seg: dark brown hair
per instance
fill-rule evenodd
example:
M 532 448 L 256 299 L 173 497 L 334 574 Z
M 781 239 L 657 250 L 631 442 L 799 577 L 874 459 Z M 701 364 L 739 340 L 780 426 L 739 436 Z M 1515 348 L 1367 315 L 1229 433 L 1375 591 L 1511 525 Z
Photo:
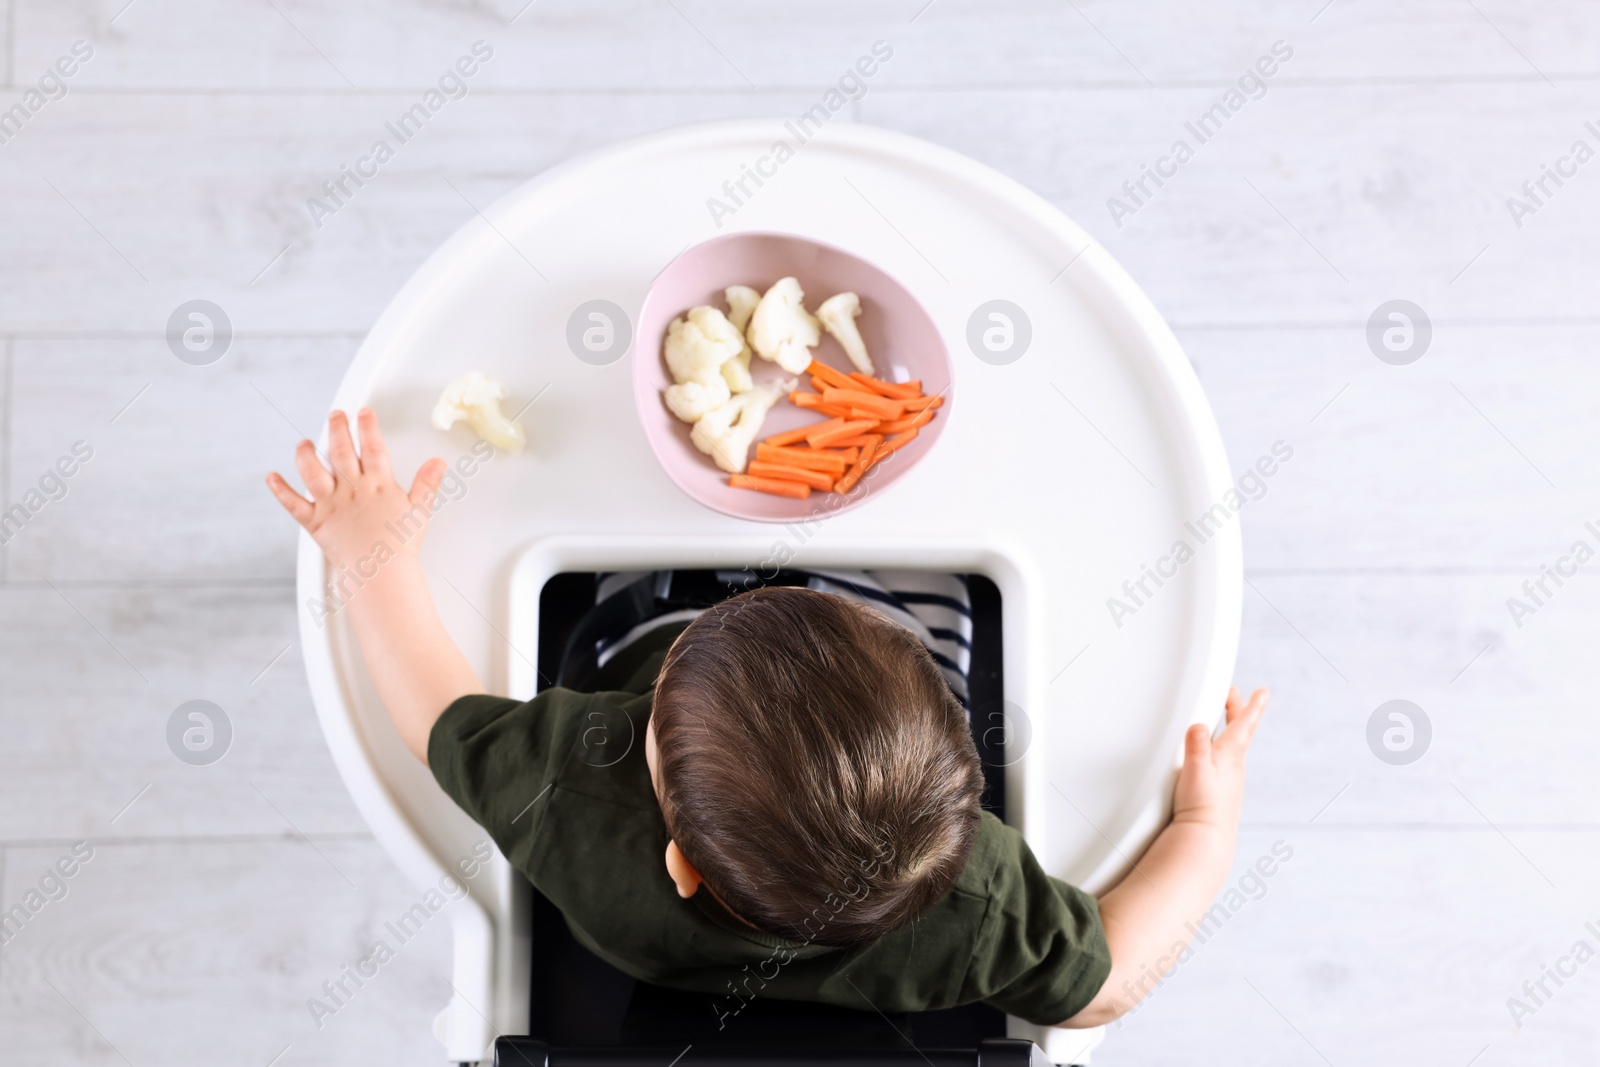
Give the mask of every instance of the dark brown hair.
M 833 595 L 792 587 L 769 587 L 742 594 L 705 611 L 671 647 L 652 701 L 662 805 L 671 838 L 717 896 L 736 915 L 767 933 L 790 939 L 845 946 L 878 938 L 923 915 L 951 886 L 965 865 L 976 833 L 984 781 L 966 717 L 927 650 L 911 632 L 868 607 Z

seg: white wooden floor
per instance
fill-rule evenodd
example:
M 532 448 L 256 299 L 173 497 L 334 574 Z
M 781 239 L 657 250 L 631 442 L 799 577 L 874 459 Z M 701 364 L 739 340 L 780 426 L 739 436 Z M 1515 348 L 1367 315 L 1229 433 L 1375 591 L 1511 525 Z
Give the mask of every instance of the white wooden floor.
M 363 332 L 411 270 L 474 211 L 445 179 L 479 206 L 572 153 L 690 120 L 800 112 L 878 39 L 895 50 L 852 116 L 958 148 L 1034 187 L 1089 229 L 1144 285 L 1187 345 L 1241 469 L 1281 438 L 1296 455 L 1244 515 L 1248 584 L 1240 679 L 1278 692 L 1254 762 L 1238 873 L 1281 839 L 1294 857 L 1103 1046 L 1104 1064 L 1591 1064 L 1600 1061 L 1600 960 L 1533 1002 L 1522 990 L 1600 925 L 1599 564 L 1592 564 L 1517 628 L 1505 602 L 1599 523 L 1600 162 L 1588 162 L 1517 225 L 1505 201 L 1583 140 L 1600 149 L 1600 8 L 1578 2 L 1515 4 L 1506 0 L 902 1 L 722 4 L 701 0 L 0 0 L 5 109 L 82 39 L 94 54 L 0 151 L 0 341 L 3 352 L 0 500 L 9 507 L 81 439 L 94 456 L 4 549 L 0 605 L 0 908 L 20 904 L 80 838 L 95 854 L 0 952 L 0 1061 L 99 1064 L 438 1063 L 428 1024 L 446 996 L 446 932 L 429 929 L 319 1030 L 305 1003 L 415 897 L 367 834 L 325 754 L 300 670 L 292 607 L 292 529 L 259 483 L 320 414 Z M 314 227 L 304 201 L 479 38 L 495 55 L 450 105 L 338 215 Z M 1151 200 L 1118 228 L 1105 203 L 1280 39 L 1294 56 Z M 240 334 L 231 355 L 209 368 L 178 363 L 162 338 L 168 314 L 196 296 L 225 306 Z M 164 741 L 168 715 L 194 697 L 225 707 L 236 730 L 229 758 L 209 768 L 180 764 Z M 1380 363 L 1364 339 L 1368 315 L 1392 298 L 1415 300 L 1433 320 L 1432 348 L 1409 367 Z M 1435 733 L 1421 762 L 1390 767 L 1367 749 L 1367 717 L 1393 697 L 1421 704 Z M 1514 1025 L 1508 997 L 1537 1009 Z

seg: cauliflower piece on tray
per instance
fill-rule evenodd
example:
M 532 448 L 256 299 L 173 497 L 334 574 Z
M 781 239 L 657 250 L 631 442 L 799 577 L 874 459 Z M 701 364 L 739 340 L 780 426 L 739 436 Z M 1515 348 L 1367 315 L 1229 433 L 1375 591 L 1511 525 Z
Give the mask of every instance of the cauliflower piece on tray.
M 476 371 L 472 371 L 454 381 L 443 391 L 432 412 L 431 423 L 436 429 L 449 430 L 457 421 L 465 421 L 479 437 L 507 452 L 518 452 L 525 446 L 525 434 L 520 425 L 507 419 L 500 407 L 500 401 L 507 398 L 508 393 L 504 385 Z
M 776 282 L 761 298 L 751 317 L 746 334 L 756 354 L 769 361 L 775 362 L 789 374 L 803 374 L 812 360 L 810 349 L 820 342 L 820 323 L 803 307 L 804 292 L 794 277 L 785 277 Z
M 872 362 L 854 320 L 862 313 L 859 298 L 854 292 L 843 292 L 830 297 L 818 307 L 816 316 L 825 330 L 836 339 L 847 356 L 859 372 L 869 375 L 875 374 Z

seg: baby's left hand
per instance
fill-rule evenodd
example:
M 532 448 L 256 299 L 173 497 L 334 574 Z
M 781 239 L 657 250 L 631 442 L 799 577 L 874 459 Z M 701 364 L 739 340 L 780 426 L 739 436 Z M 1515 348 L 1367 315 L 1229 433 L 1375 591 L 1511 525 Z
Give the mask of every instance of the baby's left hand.
M 301 440 L 296 450 L 296 466 L 311 496 L 310 501 L 293 490 L 276 471 L 267 476 L 267 486 L 289 514 L 309 532 L 336 569 L 378 555 L 385 559 L 405 552 L 415 556 L 431 513 L 431 504 L 447 465 L 443 459 L 430 459 L 421 466 L 409 492 L 401 489 L 394 477 L 374 412 L 364 407 L 357 415 L 362 448 L 358 457 L 345 413 L 336 409 L 329 417 L 329 457 L 333 470 L 328 470 L 318 458 L 311 440 Z
M 1266 689 L 1256 689 L 1246 705 L 1236 687 L 1230 690 L 1226 703 L 1226 724 L 1221 734 L 1213 739 L 1208 728 L 1200 724 L 1191 726 L 1186 736 L 1185 760 L 1178 776 L 1174 796 L 1174 821 L 1210 824 L 1231 835 L 1237 830 L 1244 793 L 1246 758 L 1251 741 L 1263 715 L 1270 695 Z

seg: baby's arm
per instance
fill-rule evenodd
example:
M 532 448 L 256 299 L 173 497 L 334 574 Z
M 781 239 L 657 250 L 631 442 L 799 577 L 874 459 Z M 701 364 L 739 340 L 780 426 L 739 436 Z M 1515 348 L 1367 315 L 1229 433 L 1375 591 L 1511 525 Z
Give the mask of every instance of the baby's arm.
M 1100 899 L 1101 916 L 1112 961 L 1110 976 L 1088 1006 L 1060 1025 L 1073 1028 L 1103 1025 L 1121 1016 L 1146 995 L 1158 979 L 1171 968 L 1191 938 L 1191 924 L 1198 922 L 1218 892 L 1231 866 L 1242 800 L 1247 749 L 1266 707 L 1268 692 L 1258 689 L 1245 704 L 1233 688 L 1226 703 L 1226 726 L 1214 740 L 1202 725 L 1192 726 L 1187 734 L 1185 760 L 1175 785 L 1173 818 L 1126 877 Z
M 347 609 L 371 678 L 399 734 L 411 752 L 426 763 L 429 735 L 440 714 L 458 697 L 483 691 L 482 683 L 443 627 L 419 564 L 418 551 L 445 466 L 443 459 L 430 459 L 419 469 L 409 494 L 396 483 L 374 413 L 364 408 L 358 414 L 361 449 L 357 456 L 345 413 L 336 410 L 329 417 L 329 456 L 333 470 L 325 469 L 309 440 L 299 442 L 295 462 L 312 500 L 300 496 L 275 471 L 265 479 L 270 490 L 292 517 L 304 527 L 323 550 L 336 573 L 349 572 L 360 579 L 342 582 L 337 601 Z

